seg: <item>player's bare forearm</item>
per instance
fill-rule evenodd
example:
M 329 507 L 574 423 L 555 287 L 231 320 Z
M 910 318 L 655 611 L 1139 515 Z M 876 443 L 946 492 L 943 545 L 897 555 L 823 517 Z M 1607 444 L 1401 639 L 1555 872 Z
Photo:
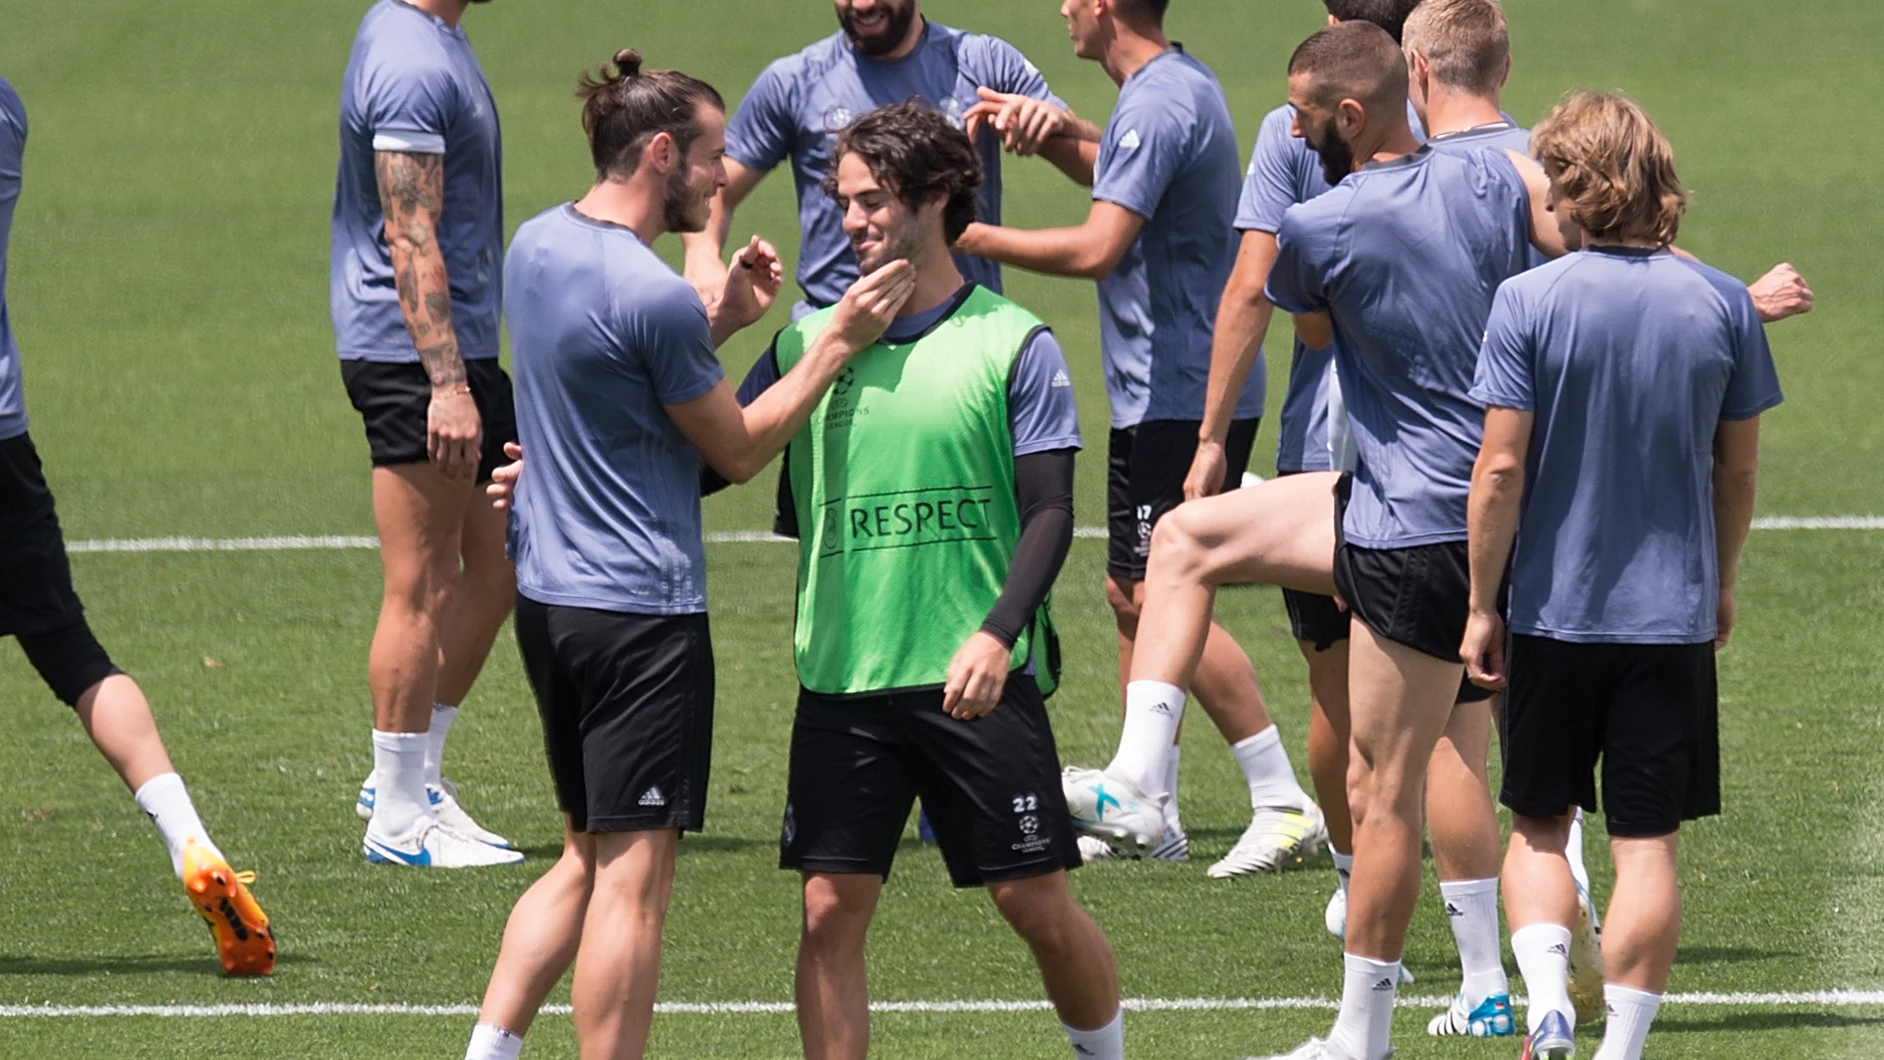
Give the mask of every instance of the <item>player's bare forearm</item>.
M 734 213 L 765 175 L 764 171 L 750 168 L 728 157 L 724 162 L 728 180 L 711 201 L 709 219 L 705 229 L 698 233 L 682 233 L 681 238 L 684 251 L 683 274 L 694 288 L 710 312 L 723 291 L 729 269 L 724 260 L 724 250 Z
M 1074 183 L 1088 188 L 1093 184 L 1097 155 L 1098 144 L 1068 135 L 1062 134 L 1046 141 L 1039 150 L 1039 154 L 1057 168 Z
M 378 152 L 374 162 L 384 221 L 383 238 L 388 247 L 403 319 L 434 389 L 454 388 L 467 382 L 452 319 L 448 273 L 436 232 L 445 201 L 443 155 L 400 152 Z
M 954 248 L 959 252 L 980 256 L 1039 273 L 1099 280 L 1109 276 L 1118 265 L 1144 225 L 1144 217 L 1113 203 L 1095 200 L 1086 221 L 1079 226 L 1032 230 L 1024 230 L 976 223 L 969 226 Z
M 1511 552 L 1524 489 L 1526 461 L 1533 413 L 1495 407 L 1487 409 L 1485 439 L 1474 467 L 1468 501 L 1468 553 L 1471 583 L 1471 611 L 1492 614 L 1497 611 L 1497 596 Z
M 1221 299 L 1215 327 L 1200 440 L 1222 444 L 1226 439 L 1240 395 L 1261 349 L 1261 343 L 1275 310 L 1263 291 L 1277 255 L 1276 237 L 1271 233 L 1251 230 L 1243 234 L 1236 265 Z
M 1717 430 L 1712 473 L 1713 504 L 1715 520 L 1718 570 L 1722 589 L 1730 592 L 1736 584 L 1739 561 L 1752 524 L 1757 491 L 1758 417 L 1746 420 L 1722 422 Z

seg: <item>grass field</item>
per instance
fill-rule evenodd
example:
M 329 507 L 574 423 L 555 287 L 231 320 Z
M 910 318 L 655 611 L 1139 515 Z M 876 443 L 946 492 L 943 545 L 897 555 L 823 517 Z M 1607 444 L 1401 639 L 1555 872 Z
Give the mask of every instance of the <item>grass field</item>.
M 363 2 L 5 2 L 0 62 L 32 113 L 25 193 L 14 226 L 9 307 L 24 355 L 32 424 L 70 539 L 371 533 L 361 427 L 341 391 L 325 312 L 337 83 Z M 352 792 L 370 765 L 364 662 L 379 590 L 374 555 L 359 551 L 75 556 L 75 574 L 101 638 L 150 693 L 174 756 L 224 849 L 253 868 L 283 944 L 278 974 L 266 981 L 223 980 L 137 809 L 16 651 L 0 651 L 0 920 L 0 1006 L 463 1005 L 479 998 L 509 905 L 556 853 L 559 831 L 528 691 L 506 635 L 461 720 L 446 764 L 474 813 L 530 850 L 522 867 L 457 874 L 405 873 L 362 865 Z M 1884 514 L 1884 377 L 1874 313 L 1883 302 L 1875 115 L 1884 104 L 1884 7 L 1871 0 L 1508 0 L 1517 61 L 1505 108 L 1527 122 L 1570 86 L 1623 89 L 1643 101 L 1667 128 L 1696 199 L 1682 244 L 1746 278 L 1789 258 L 1816 286 L 1820 309 L 1772 331 L 1789 402 L 1768 417 L 1761 515 Z M 1742 627 L 1721 665 L 1727 815 L 1688 831 L 1683 876 L 1689 918 L 1673 991 L 1768 993 L 1884 987 L 1884 533 L 1774 530 L 1754 535 L 1741 590 Z M 773 868 L 793 686 L 788 653 L 791 551 L 778 544 L 720 544 L 709 549 L 722 696 L 709 831 L 684 843 L 661 995 L 669 1003 L 780 1002 L 789 998 L 797 879 Z M 1320 925 L 1332 876 L 1323 860 L 1277 877 L 1221 883 L 1202 875 L 1247 821 L 1243 790 L 1220 740 L 1199 723 L 1188 738 L 1183 799 L 1197 859 L 1188 865 L 1105 865 L 1075 873 L 1075 888 L 1112 938 L 1131 998 L 1279 999 L 1333 996 L 1339 950 Z M 505 120 L 509 225 L 583 191 L 589 176 L 570 90 L 577 72 L 625 45 L 719 83 L 735 99 L 765 62 L 833 28 L 823 0 L 658 0 L 636 4 L 503 0 L 468 15 Z M 0 1015 L 0 1057 L 458 1057 L 468 1015 L 22 1016 Z M 1040 995 L 1027 955 L 979 893 L 950 891 L 937 857 L 909 841 L 871 944 L 873 993 L 884 1001 L 1028 1001 Z M 1650 1057 L 1860 1057 L 1884 1048 L 1884 1005 L 1671 1004 L 1648 1048 Z M 1170 28 L 1225 81 L 1246 149 L 1263 113 L 1282 98 L 1285 55 L 1322 17 L 1312 0 L 1177 0 Z M 1117 732 L 1110 621 L 1100 590 L 1102 542 L 1079 540 L 1059 588 L 1069 672 L 1054 718 L 1068 760 L 1100 760 Z M 1224 1058 L 1277 1051 L 1326 1028 L 1324 1009 L 1143 1012 L 1127 1021 L 1135 1057 Z M 887 1012 L 876 1019 L 878 1056 L 1062 1056 L 1065 1042 L 1044 1012 Z M 1007 36 L 1083 115 L 1103 117 L 1114 91 L 1097 67 L 1071 58 L 1053 0 L 930 0 L 934 18 Z M 1299 766 L 1306 717 L 1303 673 L 1272 589 L 1225 593 L 1221 614 L 1252 654 Z M 791 1057 L 798 1046 L 789 1012 L 662 1015 L 651 1051 L 659 1057 Z M 1053 323 L 1075 364 L 1088 440 L 1104 437 L 1092 286 L 1015 275 L 1009 291 Z M 1010 221 L 1034 226 L 1082 217 L 1085 199 L 1041 163 L 1008 167 Z M 1457 973 L 1436 901 L 1416 919 L 1407 955 L 1419 996 L 1450 993 Z M 788 179 L 766 182 L 736 224 L 796 246 Z M 1409 1009 L 1398 1024 L 1401 1057 L 1505 1056 L 1515 1043 L 1431 1043 Z M 763 528 L 771 491 L 756 488 L 710 501 L 709 529 Z M 545 1016 L 526 1056 L 574 1055 L 568 1017 Z M 1100 460 L 1080 470 L 1079 521 L 1101 521 Z M 769 329 L 729 344 L 729 370 L 743 371 Z M 1271 362 L 1273 411 L 1287 365 Z M 1609 870 L 1592 840 L 1599 892 Z

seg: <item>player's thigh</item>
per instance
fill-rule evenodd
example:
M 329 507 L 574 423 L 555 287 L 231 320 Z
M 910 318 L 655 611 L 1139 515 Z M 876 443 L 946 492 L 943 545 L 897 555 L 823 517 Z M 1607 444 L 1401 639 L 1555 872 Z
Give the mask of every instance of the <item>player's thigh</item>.
M 810 874 L 888 876 L 917 792 L 917 780 L 904 752 L 902 727 L 894 716 L 899 707 L 891 696 L 831 697 L 801 689 L 791 739 L 786 802 L 780 837 L 780 867 Z
M 1210 584 L 1266 583 L 1330 597 L 1334 592 L 1332 572 L 1336 541 L 1334 488 L 1340 477 L 1332 473 L 1314 473 L 1279 478 L 1182 505 L 1164 519 L 1154 537 L 1156 547 L 1173 549 Z
M 399 585 L 419 585 L 434 589 L 447 573 L 457 570 L 464 520 L 477 488 L 467 481 L 447 478 L 436 465 L 427 462 L 374 467 L 372 476 L 374 512 L 382 563 L 389 588 Z
M 1417 789 L 1434 749 L 1451 718 L 1462 666 L 1456 661 L 1449 663 L 1376 633 L 1364 622 L 1355 622 L 1350 643 L 1350 725 L 1354 762 L 1372 781 L 1377 795 L 1388 791 L 1398 800 L 1412 793 L 1417 804 Z
M 1045 705 L 1033 677 L 1014 673 L 1009 678 L 994 712 L 966 722 L 941 713 L 939 694 L 909 716 L 920 792 L 954 884 L 960 888 L 1041 876 L 1078 866 L 1081 861 L 1061 785 L 1057 750 Z

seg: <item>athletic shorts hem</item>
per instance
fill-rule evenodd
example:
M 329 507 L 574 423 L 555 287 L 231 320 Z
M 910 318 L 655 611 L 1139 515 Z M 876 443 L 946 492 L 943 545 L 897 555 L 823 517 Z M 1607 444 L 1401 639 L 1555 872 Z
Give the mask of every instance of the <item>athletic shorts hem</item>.
M 805 873 L 836 875 L 873 875 L 887 881 L 891 874 L 892 864 L 824 857 L 792 858 L 781 854 L 778 867 L 783 870 L 797 871 Z
M 680 810 L 665 814 L 645 816 L 626 816 L 588 817 L 582 830 L 586 834 L 676 830 L 682 832 L 700 832 L 703 828 L 703 813 L 684 810 Z

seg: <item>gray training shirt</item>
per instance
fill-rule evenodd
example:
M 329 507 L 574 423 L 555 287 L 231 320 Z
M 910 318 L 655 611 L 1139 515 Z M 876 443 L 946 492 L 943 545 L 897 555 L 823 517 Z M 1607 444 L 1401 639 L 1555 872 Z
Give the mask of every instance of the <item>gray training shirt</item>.
M 500 132 L 495 102 L 464 31 L 399 0 L 378 0 L 361 22 L 343 78 L 340 114 L 340 152 L 331 233 L 330 306 L 340 359 L 412 363 L 419 359 L 402 317 L 389 251 L 383 239 L 383 221 L 374 156 L 380 150 L 444 156 L 444 210 L 436 233 L 448 275 L 453 326 L 463 359 L 495 358 L 498 354 L 499 288 L 503 246 Z
M 1582 250 L 1508 281 L 1497 292 L 1471 398 L 1485 405 L 1535 412 L 1511 575 L 1509 627 L 1515 633 L 1574 642 L 1696 645 L 1715 638 L 1719 586 L 1711 478 L 1713 443 L 1721 421 L 1751 418 L 1779 404 L 1783 397 L 1764 331 L 1744 284 L 1723 273 L 1669 252 L 1605 247 Z

